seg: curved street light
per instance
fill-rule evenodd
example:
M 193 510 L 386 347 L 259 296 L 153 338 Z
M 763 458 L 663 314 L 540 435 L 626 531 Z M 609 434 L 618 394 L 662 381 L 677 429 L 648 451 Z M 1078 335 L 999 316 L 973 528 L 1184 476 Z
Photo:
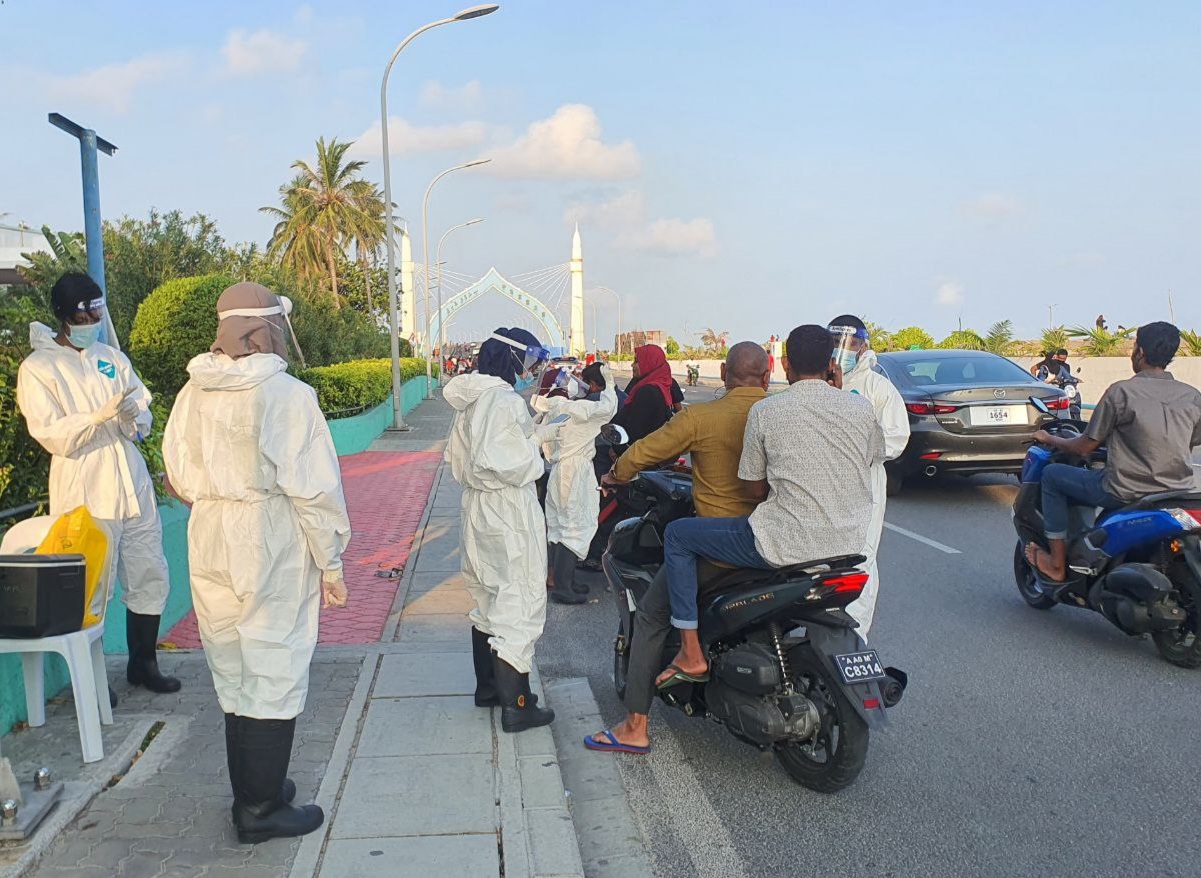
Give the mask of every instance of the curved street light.
M 475 218 L 452 227 L 445 232 L 439 242 L 436 250 L 437 284 L 438 293 L 437 300 L 437 308 L 439 316 L 439 357 L 441 362 L 445 362 L 445 350 L 447 326 L 443 312 L 442 282 L 442 271 L 441 248 L 447 237 L 454 232 L 460 229 L 483 222 L 483 218 Z M 440 367 L 440 384 L 444 377 Z
M 404 48 L 419 35 L 438 26 L 460 21 L 464 21 L 487 15 L 500 9 L 498 4 L 486 4 L 467 8 L 451 17 L 426 24 L 414 31 L 397 46 L 386 67 L 382 78 L 380 95 L 382 156 L 384 176 L 385 226 L 387 251 L 393 397 L 393 430 L 405 430 L 402 411 L 399 351 L 399 339 L 398 300 L 395 276 L 395 231 L 392 208 L 389 138 L 388 133 L 387 85 L 393 65 Z M 427 386 L 429 378 L 429 363 L 427 358 Z
M 439 180 L 453 172 L 485 164 L 492 159 L 478 159 L 456 165 L 441 172 L 432 179 L 425 192 L 422 211 L 423 258 L 422 262 L 425 281 L 425 355 L 427 371 L 427 399 L 433 399 L 432 382 L 432 361 L 431 316 L 431 302 L 428 263 L 428 208 L 431 192 Z M 488 14 L 482 11 L 479 15 Z

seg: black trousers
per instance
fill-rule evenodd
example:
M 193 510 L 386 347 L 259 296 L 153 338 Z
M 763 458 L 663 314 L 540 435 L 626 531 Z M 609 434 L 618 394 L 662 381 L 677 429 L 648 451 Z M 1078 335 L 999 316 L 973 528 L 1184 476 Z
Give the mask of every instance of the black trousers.
M 630 655 L 624 704 L 629 712 L 647 715 L 656 693 L 655 679 L 666 666 L 663 657 L 664 647 L 672 626 L 670 622 L 671 612 L 665 565 L 662 565 L 637 606 L 633 637 L 630 644 Z M 713 582 L 728 571 L 701 559 L 698 564 L 699 592 L 702 596 L 711 591 Z

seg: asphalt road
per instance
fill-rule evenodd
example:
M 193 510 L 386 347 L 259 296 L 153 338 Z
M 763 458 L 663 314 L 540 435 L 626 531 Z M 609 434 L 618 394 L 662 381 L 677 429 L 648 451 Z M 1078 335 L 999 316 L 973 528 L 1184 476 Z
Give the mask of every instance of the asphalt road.
M 888 523 L 954 550 L 953 554 L 890 528 L 884 534 L 880 558 L 882 588 L 872 642 L 886 661 L 910 672 L 910 688 L 887 729 L 873 735 L 867 766 L 854 787 L 833 796 L 816 794 L 794 784 L 769 756 L 740 743 L 719 726 L 656 705 L 652 713 L 653 752 L 649 757 L 617 756 L 621 774 L 660 878 L 806 875 L 879 876 L 1058 876 L 1195 876 L 1201 873 L 1200 793 L 1196 779 L 1201 757 L 1201 673 L 1177 669 L 1159 660 L 1150 641 L 1127 638 L 1095 614 L 1061 607 L 1042 613 L 1023 604 L 1012 577 L 1013 534 L 1009 513 L 1017 482 L 1010 477 L 917 481 L 889 503 Z M 551 605 L 538 659 L 544 677 L 587 677 L 608 722 L 624 715 L 611 686 L 614 598 L 592 579 L 594 601 L 580 608 Z M 711 387 L 688 392 L 696 403 L 712 395 Z

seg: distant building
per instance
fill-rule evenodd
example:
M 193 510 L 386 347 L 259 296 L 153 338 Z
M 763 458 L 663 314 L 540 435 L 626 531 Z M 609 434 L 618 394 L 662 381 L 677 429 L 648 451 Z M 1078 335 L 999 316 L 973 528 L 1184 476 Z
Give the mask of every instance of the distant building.
M 618 334 L 615 338 L 615 353 L 620 354 L 631 354 L 636 347 L 648 344 L 654 344 L 666 350 L 667 335 L 665 331 L 659 330 L 651 330 L 647 331 L 635 331 Z

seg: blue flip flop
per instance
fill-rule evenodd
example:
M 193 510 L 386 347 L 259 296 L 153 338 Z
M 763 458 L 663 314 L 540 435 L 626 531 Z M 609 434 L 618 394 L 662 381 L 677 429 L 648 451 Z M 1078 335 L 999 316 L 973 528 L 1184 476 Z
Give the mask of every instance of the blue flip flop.
M 601 734 L 585 736 L 584 744 L 587 749 L 606 752 L 621 752 L 636 755 L 645 755 L 650 753 L 650 746 L 642 747 L 623 743 L 617 740 L 610 729 L 606 729 Z M 602 739 L 608 737 L 607 741 Z

